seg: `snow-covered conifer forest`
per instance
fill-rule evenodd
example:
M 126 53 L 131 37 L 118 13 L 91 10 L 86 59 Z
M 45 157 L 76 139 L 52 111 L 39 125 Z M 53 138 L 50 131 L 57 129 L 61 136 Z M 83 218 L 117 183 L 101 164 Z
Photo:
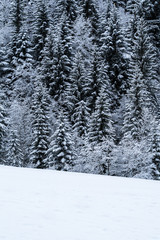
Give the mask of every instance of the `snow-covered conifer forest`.
M 0 0 L 0 164 L 20 167 L 47 168 L 63 171 L 69 171 L 128 177 L 135 177 L 160 180 L 160 5 L 158 0 L 23 0 Z

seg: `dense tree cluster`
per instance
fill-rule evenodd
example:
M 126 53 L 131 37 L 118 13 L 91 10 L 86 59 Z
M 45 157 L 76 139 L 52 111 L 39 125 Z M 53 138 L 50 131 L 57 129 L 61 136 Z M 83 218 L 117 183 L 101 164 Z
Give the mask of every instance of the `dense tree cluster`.
M 141 1 L 137 0 L 84 0 L 80 1 L 72 0 L 14 0 L 8 1 L 0 0 L 0 83 L 1 87 L 0 94 L 0 163 L 20 167 L 48 168 L 52 169 L 131 177 L 137 177 L 160 180 L 160 64 L 159 60 L 160 54 L 160 8 L 158 1 L 148 0 Z

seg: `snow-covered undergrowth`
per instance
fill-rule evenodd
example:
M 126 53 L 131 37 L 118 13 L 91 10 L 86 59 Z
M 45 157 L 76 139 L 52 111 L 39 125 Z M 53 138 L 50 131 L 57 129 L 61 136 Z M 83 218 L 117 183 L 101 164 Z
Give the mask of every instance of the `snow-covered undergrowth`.
M 43 170 L 25 169 L 0 166 L 0 173 L 1 178 L 0 185 L 0 240 L 60 240 L 160 240 L 160 182 L 145 180 L 129 179 L 114 177 L 91 175 Z

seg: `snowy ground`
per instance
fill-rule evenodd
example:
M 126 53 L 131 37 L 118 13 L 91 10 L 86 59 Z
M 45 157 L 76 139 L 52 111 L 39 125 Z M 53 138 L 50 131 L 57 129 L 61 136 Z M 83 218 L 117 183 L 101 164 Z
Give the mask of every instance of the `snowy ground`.
M 80 240 L 160 240 L 160 182 L 152 181 L 102 176 L 80 174 L 72 173 L 58 172 L 46 170 L 20 169 L 0 166 L 0 240 L 6 239 L 7 240 Z

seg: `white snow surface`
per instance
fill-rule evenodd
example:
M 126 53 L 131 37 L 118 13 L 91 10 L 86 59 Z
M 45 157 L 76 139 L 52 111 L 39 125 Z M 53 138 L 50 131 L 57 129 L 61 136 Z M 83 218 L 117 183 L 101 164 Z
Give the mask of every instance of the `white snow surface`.
M 41 170 L 17 168 L 0 166 L 0 240 L 60 240 L 160 240 L 160 181 L 132 179 L 94 175 L 51 171 L 53 170 Z

